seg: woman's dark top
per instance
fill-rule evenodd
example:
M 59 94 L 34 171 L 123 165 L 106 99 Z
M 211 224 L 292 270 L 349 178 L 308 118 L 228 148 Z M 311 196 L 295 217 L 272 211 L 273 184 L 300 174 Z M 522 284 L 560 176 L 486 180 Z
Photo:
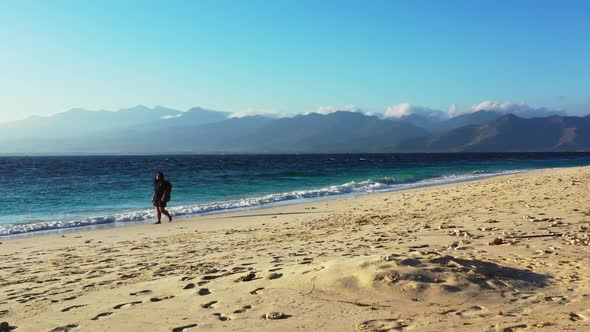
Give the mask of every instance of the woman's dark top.
M 166 182 L 161 182 L 155 181 L 154 184 L 154 192 L 155 198 L 153 204 L 154 206 L 165 207 L 166 207 L 166 199 L 162 200 L 162 198 L 167 188 L 168 187 Z

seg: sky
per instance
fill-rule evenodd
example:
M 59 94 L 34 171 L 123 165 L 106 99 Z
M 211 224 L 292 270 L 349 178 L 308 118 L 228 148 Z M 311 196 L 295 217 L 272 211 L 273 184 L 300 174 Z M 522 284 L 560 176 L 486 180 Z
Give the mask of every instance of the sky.
M 154 1 L 148 0 L 54 1 L 0 0 L 0 122 L 14 121 L 33 115 L 49 115 L 75 108 L 115 110 L 141 104 L 150 106 L 161 105 L 182 110 L 197 106 L 226 112 L 277 113 L 293 114 L 332 108 L 356 107 L 371 112 L 395 111 L 404 106 L 447 111 L 468 110 L 486 102 L 492 105 L 514 105 L 565 110 L 573 114 L 590 114 L 590 0 L 532 0 L 366 1 L 328 0 Z

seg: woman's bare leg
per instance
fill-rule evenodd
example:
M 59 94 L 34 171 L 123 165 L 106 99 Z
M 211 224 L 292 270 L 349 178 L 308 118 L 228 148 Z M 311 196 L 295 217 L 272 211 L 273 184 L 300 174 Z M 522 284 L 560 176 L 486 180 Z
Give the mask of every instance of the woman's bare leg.
M 160 207 L 160 209 L 161 213 L 167 216 L 169 220 L 169 222 L 172 222 L 172 217 L 170 213 L 164 208 L 166 207 Z
M 155 207 L 156 211 L 157 221 L 155 224 L 160 224 L 161 222 L 161 212 L 159 207 Z

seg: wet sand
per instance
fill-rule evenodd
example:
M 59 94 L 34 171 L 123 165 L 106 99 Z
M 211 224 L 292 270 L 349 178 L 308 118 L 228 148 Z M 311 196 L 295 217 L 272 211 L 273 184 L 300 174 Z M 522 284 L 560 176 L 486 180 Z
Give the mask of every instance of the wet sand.
M 0 239 L 0 322 L 6 322 L 17 331 L 397 331 L 405 330 L 426 331 L 553 331 L 590 329 L 590 271 L 588 242 L 590 231 L 590 167 L 529 172 L 472 182 L 240 212 L 185 219 L 169 224 L 125 227 L 15 239 Z M 488 244 L 498 238 L 503 244 Z

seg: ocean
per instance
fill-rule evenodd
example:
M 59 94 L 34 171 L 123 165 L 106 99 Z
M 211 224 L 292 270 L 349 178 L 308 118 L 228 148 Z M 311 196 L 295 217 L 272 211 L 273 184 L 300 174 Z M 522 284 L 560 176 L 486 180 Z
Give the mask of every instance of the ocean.
M 349 195 L 358 195 L 470 180 L 537 169 L 590 165 L 590 153 L 489 153 L 463 154 L 358 154 L 284 155 L 199 155 L 151 156 L 0 157 L 0 212 L 0 236 L 106 225 L 116 226 L 126 224 L 152 222 L 155 216 L 151 202 L 154 172 L 161 170 L 174 185 L 169 210 L 177 217 L 260 207 L 276 204 L 286 204 Z

